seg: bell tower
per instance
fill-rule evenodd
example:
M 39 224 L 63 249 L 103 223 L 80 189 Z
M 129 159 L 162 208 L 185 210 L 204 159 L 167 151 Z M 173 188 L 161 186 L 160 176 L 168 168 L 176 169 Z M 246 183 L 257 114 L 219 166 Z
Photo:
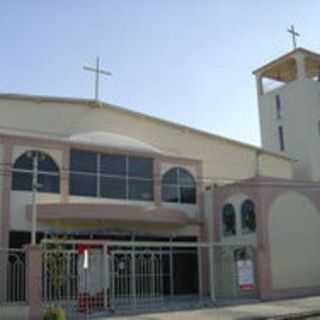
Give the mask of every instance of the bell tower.
M 263 148 L 276 152 L 282 152 L 295 160 L 295 178 L 305 180 L 320 181 L 320 54 L 301 48 L 297 48 L 292 51 L 274 60 L 259 68 L 253 72 L 256 78 L 260 122 L 261 138 Z

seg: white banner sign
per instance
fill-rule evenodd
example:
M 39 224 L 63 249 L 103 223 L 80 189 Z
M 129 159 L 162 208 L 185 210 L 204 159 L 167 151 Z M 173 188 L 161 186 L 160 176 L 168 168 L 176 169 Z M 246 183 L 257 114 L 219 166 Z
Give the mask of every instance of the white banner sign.
M 251 260 L 239 260 L 238 262 L 237 260 L 238 280 L 240 289 L 249 290 L 254 289 L 254 275 L 253 264 Z

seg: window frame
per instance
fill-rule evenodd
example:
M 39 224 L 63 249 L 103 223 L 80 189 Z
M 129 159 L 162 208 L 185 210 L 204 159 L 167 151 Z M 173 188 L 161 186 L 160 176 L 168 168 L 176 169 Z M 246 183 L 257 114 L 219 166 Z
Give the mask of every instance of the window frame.
M 79 195 L 71 193 L 69 188 L 69 195 L 74 196 L 90 197 L 102 199 L 108 199 L 130 201 L 145 201 L 149 202 L 154 201 L 154 195 L 153 178 L 154 174 L 153 167 L 153 163 L 154 159 L 147 157 L 141 157 L 137 155 L 130 155 L 110 153 L 97 151 L 90 151 L 96 153 L 96 172 L 83 172 L 74 170 L 70 167 L 69 178 L 72 174 L 83 175 L 88 175 L 96 177 L 96 195 Z M 120 197 L 114 198 L 103 196 L 101 190 L 102 185 L 101 184 L 103 178 L 118 179 L 125 179 L 125 197 L 123 198 Z M 104 156 L 117 156 L 124 157 L 125 161 L 125 171 L 123 175 L 119 174 L 113 174 L 102 172 L 101 158 Z M 129 176 L 129 166 L 130 158 L 144 159 L 151 161 L 151 177 L 147 178 L 136 176 Z M 130 181 L 135 180 L 150 182 L 152 183 L 151 198 L 146 200 L 131 198 L 130 195 Z M 87 150 L 77 149 L 70 149 L 70 160 L 72 151 L 80 151 L 87 152 Z
M 238 225 L 237 218 L 237 212 L 235 206 L 230 202 L 226 202 L 223 206 L 221 210 L 221 224 L 220 222 L 221 230 L 221 234 L 223 238 L 227 238 L 236 237 L 238 233 L 238 228 L 237 223 Z M 225 229 L 225 223 L 224 218 L 225 214 L 225 210 L 228 206 L 232 208 L 233 212 L 234 224 L 234 234 L 226 234 Z
M 183 167 L 173 167 L 169 169 L 162 175 L 161 184 L 161 201 L 165 203 L 171 203 L 187 205 L 197 205 L 198 201 L 197 192 L 197 186 L 196 181 L 194 177 L 190 171 Z M 177 197 L 177 201 L 170 201 L 164 200 L 163 195 L 163 188 L 166 188 L 164 187 L 170 188 L 174 188 L 176 189 Z M 182 202 L 182 190 L 185 189 L 189 189 L 187 188 L 194 189 L 194 202 Z M 173 171 L 174 170 L 176 170 L 177 174 L 177 182 L 175 183 L 165 183 L 164 180 L 166 175 Z M 192 177 L 192 184 L 189 184 L 181 183 L 180 178 L 181 172 L 179 171 L 184 171 L 191 179 Z
M 243 235 L 254 234 L 256 233 L 256 212 L 255 208 L 256 208 L 254 201 L 248 198 L 242 201 L 244 202 L 241 203 L 240 212 L 241 231 L 241 232 Z M 244 221 L 244 217 L 245 211 L 244 213 L 245 206 L 247 203 L 251 203 L 249 204 L 252 205 L 254 217 L 254 230 L 250 230 L 250 228 L 245 228 L 243 221 Z
M 60 173 L 60 169 L 57 163 L 53 157 L 48 153 L 40 150 L 27 150 L 24 152 L 16 158 L 13 164 L 11 169 L 12 171 L 11 175 L 12 179 L 11 184 L 11 191 L 31 192 L 32 190 L 32 186 L 33 168 L 29 169 L 27 169 L 19 168 L 15 167 L 17 161 L 23 158 L 23 157 L 27 157 L 27 153 L 32 152 L 36 152 L 45 156 L 45 157 L 50 159 L 55 166 L 56 171 L 52 170 L 48 171 L 38 169 L 37 174 L 37 181 L 39 184 L 39 178 L 40 176 L 51 177 L 57 177 L 58 179 L 57 190 L 51 191 L 44 191 L 41 187 L 37 188 L 37 193 L 45 193 L 60 194 L 60 184 L 61 180 Z M 29 189 L 20 189 L 14 188 L 14 178 L 15 180 L 14 174 L 20 174 L 18 173 L 25 174 L 30 174 L 31 176 L 31 188 Z M 39 159 L 40 163 L 41 159 Z

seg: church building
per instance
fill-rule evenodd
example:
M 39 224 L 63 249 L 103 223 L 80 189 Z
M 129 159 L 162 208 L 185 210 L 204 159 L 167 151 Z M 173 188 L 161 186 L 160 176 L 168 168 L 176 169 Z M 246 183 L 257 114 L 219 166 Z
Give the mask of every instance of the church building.
M 0 248 L 21 248 L 31 241 L 32 213 L 35 205 L 37 213 L 37 243 L 51 237 L 64 237 L 71 241 L 94 240 L 167 242 L 214 243 L 217 249 L 213 255 L 215 295 L 223 298 L 240 297 L 260 299 L 264 300 L 320 293 L 320 196 L 320 81 L 320 55 L 302 48 L 298 48 L 255 70 L 262 141 L 262 148 L 239 142 L 176 123 L 156 118 L 97 100 L 13 94 L 0 94 L 0 154 L 1 164 L 0 187 Z M 162 289 L 165 295 L 175 288 L 175 294 L 192 294 L 200 290 L 196 274 L 202 272 L 201 294 L 210 296 L 210 270 L 209 257 L 201 261 L 181 255 L 174 263 L 178 272 L 168 275 L 170 286 Z M 237 266 L 239 261 L 249 259 L 253 262 L 252 287 L 241 286 Z M 184 277 L 187 266 L 193 270 L 193 276 Z M 31 201 L 36 177 L 36 200 Z M 270 87 L 270 81 L 277 87 Z

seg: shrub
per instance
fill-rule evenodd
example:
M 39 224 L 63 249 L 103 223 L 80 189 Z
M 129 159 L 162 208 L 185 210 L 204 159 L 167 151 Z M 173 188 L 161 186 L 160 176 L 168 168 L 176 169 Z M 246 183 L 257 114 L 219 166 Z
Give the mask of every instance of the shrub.
M 43 320 L 66 320 L 64 312 L 62 309 L 53 307 L 49 307 L 47 311 L 45 313 L 43 317 Z

